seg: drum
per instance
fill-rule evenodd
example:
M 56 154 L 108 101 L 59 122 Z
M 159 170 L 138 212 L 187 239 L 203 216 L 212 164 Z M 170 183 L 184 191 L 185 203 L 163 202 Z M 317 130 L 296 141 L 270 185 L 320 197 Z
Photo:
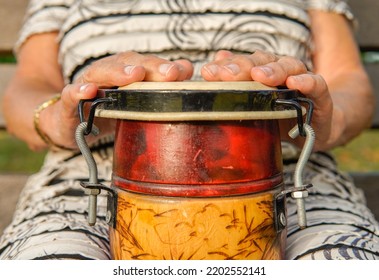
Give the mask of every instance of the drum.
M 95 117 L 117 119 L 115 135 L 112 183 L 108 189 L 97 182 L 83 184 L 94 197 L 101 188 L 109 190 L 108 209 L 108 218 L 110 225 L 110 243 L 112 258 L 117 259 L 193 260 L 206 259 L 283 259 L 286 234 L 286 221 L 285 204 L 286 190 L 283 183 L 283 175 L 279 120 L 290 118 L 302 120 L 305 108 L 297 105 L 299 94 L 294 90 L 270 88 L 255 82 L 182 82 L 160 83 L 147 82 L 133 84 L 123 88 L 100 90 L 101 99 L 94 110 Z

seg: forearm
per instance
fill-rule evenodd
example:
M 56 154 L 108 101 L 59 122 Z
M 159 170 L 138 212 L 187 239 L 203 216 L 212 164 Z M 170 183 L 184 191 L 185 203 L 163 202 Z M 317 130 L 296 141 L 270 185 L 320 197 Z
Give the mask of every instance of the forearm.
M 329 87 L 334 106 L 333 112 L 331 137 L 328 144 L 331 148 L 343 145 L 345 144 L 361 133 L 363 130 L 371 125 L 375 104 L 373 92 L 371 84 L 366 74 L 361 68 L 356 71 L 352 71 L 341 75 L 329 82 Z
M 17 66 L 15 74 L 9 83 L 4 95 L 3 109 L 8 131 L 12 134 L 26 142 L 32 150 L 38 150 L 48 147 L 35 131 L 33 121 L 35 109 L 42 103 L 49 99 L 55 94 L 60 93 L 64 85 L 63 78 L 58 60 L 57 32 L 50 33 L 43 33 L 31 36 L 22 46 L 17 54 Z M 40 117 L 41 121 L 49 120 L 50 116 L 45 116 L 47 110 L 43 110 Z
M 338 14 L 319 11 L 311 11 L 312 31 L 315 48 L 313 55 L 314 67 L 313 71 L 324 78 L 328 88 L 333 105 L 331 117 L 330 135 L 325 141 L 324 149 L 330 149 L 345 144 L 360 133 L 363 129 L 370 125 L 371 119 L 373 114 L 374 106 L 372 87 L 360 59 L 359 49 L 354 39 L 352 28 L 344 17 Z
M 60 92 L 58 88 L 48 83 L 35 79 L 29 79 L 17 73 L 10 82 L 5 92 L 3 110 L 8 132 L 20 139 L 26 142 L 29 147 L 33 150 L 40 150 L 48 147 L 47 146 L 36 132 L 33 121 L 35 109 L 42 103 L 49 99 L 54 95 Z M 42 116 L 45 112 L 41 112 L 40 122 L 46 120 Z

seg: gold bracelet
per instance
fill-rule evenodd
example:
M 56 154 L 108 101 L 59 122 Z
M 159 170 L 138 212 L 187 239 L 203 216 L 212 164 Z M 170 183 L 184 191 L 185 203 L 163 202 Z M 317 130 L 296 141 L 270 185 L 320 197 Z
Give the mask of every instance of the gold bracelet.
M 56 95 L 50 99 L 44 102 L 37 107 L 34 112 L 34 126 L 35 130 L 45 144 L 47 144 L 49 148 L 55 149 L 57 148 L 63 150 L 74 150 L 55 143 L 43 132 L 42 131 L 39 126 L 40 120 L 40 115 L 42 111 L 59 101 L 61 97 L 59 93 L 58 95 Z

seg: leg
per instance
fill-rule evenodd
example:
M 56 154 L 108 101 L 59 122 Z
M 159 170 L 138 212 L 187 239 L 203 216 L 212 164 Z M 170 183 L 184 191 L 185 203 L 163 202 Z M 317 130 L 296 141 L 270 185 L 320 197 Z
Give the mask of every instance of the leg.
M 287 205 L 288 215 L 288 234 L 286 254 L 287 259 L 369 259 L 379 259 L 379 226 L 373 215 L 367 207 L 363 193 L 360 189 L 356 188 L 349 177 L 339 172 L 333 159 L 327 154 L 317 153 L 312 155 L 306 168 L 304 176 L 304 182 L 311 182 L 313 186 L 306 201 L 308 228 L 301 230 L 297 227 L 296 202 L 290 198 Z M 295 163 L 285 165 L 285 179 L 287 184 L 292 184 L 292 175 L 295 167 Z
M 106 205 L 106 199 L 105 194 L 99 195 L 98 209 L 99 214 L 97 224 L 93 227 L 89 226 L 87 220 L 87 207 L 88 199 L 79 183 L 80 180 L 88 180 L 88 171 L 82 155 L 69 155 L 64 152 L 59 153 L 49 153 L 43 167 L 40 172 L 30 177 L 21 195 L 12 223 L 8 226 L 0 240 L 0 259 L 109 259 L 108 226 L 105 221 Z M 104 179 L 109 180 L 112 162 L 112 149 L 105 149 L 94 153 L 96 160 L 99 164 L 99 175 Z

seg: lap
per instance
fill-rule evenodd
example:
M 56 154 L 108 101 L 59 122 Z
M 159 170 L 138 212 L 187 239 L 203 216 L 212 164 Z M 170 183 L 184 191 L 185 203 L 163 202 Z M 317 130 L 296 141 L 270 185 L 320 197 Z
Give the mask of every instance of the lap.
M 363 192 L 354 186 L 352 179 L 348 176 L 338 171 L 335 162 L 328 154 L 313 154 L 310 159 L 304 171 L 304 180 L 313 184 L 306 201 L 307 219 L 308 228 L 301 229 L 297 226 L 296 203 L 292 198 L 287 201 L 288 225 L 286 256 L 289 259 L 379 259 L 379 226 L 372 213 L 367 207 Z M 292 183 L 292 176 L 294 169 L 294 164 L 285 165 L 285 177 L 288 184 Z
M 98 217 L 97 224 L 93 227 L 88 225 L 87 218 L 88 197 L 84 193 L 83 189 L 80 185 L 80 180 L 87 180 L 88 172 L 86 164 L 80 155 L 75 155 L 51 153 L 46 160 L 40 172 L 30 177 L 20 196 L 12 222 L 5 230 L 0 240 L 0 259 L 110 259 L 109 248 L 108 227 L 105 221 L 106 209 L 106 195 L 99 195 L 98 202 Z M 112 164 L 111 151 L 104 151 L 94 154 L 99 165 L 99 175 L 105 180 L 109 180 L 108 174 Z
M 87 199 L 79 182 L 88 178 L 88 170 L 86 164 L 80 155 L 67 156 L 54 154 L 49 157 L 40 172 L 31 177 L 22 193 L 12 222 L 5 231 L 0 240 L 0 258 L 5 259 L 110 259 L 109 246 L 108 226 L 105 221 L 106 209 L 106 197 L 100 194 L 98 205 L 98 221 L 94 227 L 88 226 L 87 219 Z M 307 165 L 304 176 L 304 181 L 312 183 L 314 187 L 310 190 L 310 194 L 306 201 L 308 228 L 301 230 L 297 227 L 296 204 L 292 199 L 287 199 L 288 233 L 286 255 L 287 259 L 379 259 L 379 226 L 372 214 L 366 206 L 363 193 L 354 186 L 350 178 L 338 172 L 333 160 L 324 154 L 314 154 Z M 98 165 L 100 178 L 109 182 L 112 168 L 112 149 L 105 149 L 94 153 Z M 295 163 L 284 163 L 285 182 L 291 185 Z

